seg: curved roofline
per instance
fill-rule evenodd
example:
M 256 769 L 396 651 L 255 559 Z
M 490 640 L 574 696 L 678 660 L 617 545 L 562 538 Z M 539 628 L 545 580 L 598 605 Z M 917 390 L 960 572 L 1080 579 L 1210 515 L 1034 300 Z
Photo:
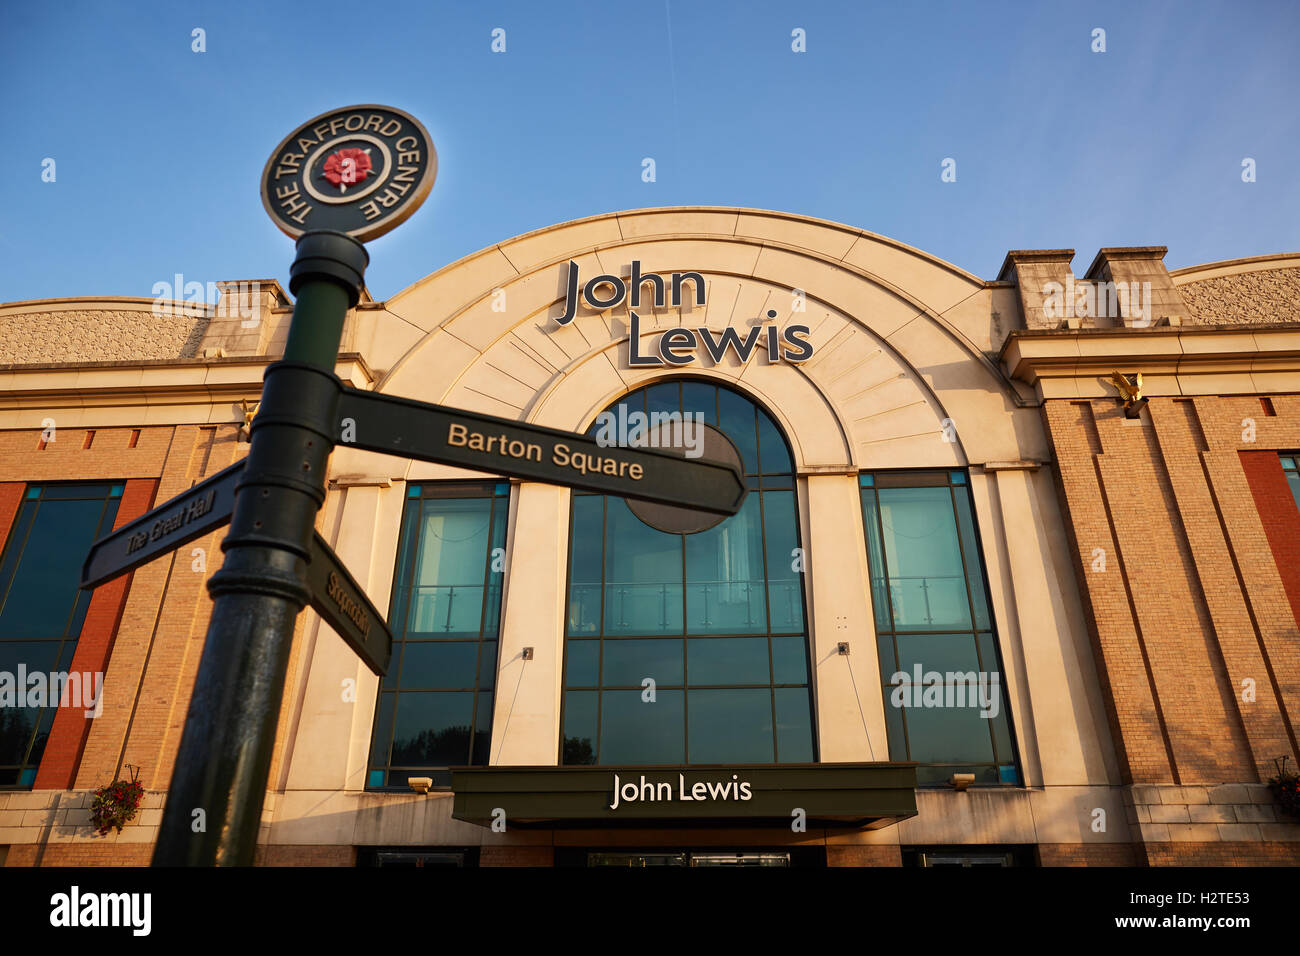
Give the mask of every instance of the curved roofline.
M 0 311 L 26 307 L 64 304 L 73 305 L 92 303 L 154 305 L 162 296 L 67 296 L 0 302 Z M 208 284 L 219 286 L 256 284 L 260 290 L 263 286 L 287 305 L 278 308 L 290 307 L 293 301 L 275 277 L 262 279 L 218 280 L 211 283 L 202 283 L 206 289 Z M 196 309 L 211 309 L 216 307 L 216 303 L 199 302 L 182 297 L 170 297 L 162 300 L 175 305 L 190 306 Z M 361 302 L 373 301 L 363 286 Z
M 383 301 L 387 302 L 398 299 L 458 266 L 495 249 L 505 254 L 501 247 L 519 241 L 535 237 L 557 229 L 627 216 L 650 214 L 702 212 L 732 214 L 748 214 L 797 221 L 877 241 L 916 256 L 950 272 L 967 281 L 980 285 L 990 285 L 989 281 L 974 275 L 956 265 L 925 251 L 888 237 L 835 221 L 794 213 L 748 207 L 705 206 L 663 206 L 618 210 L 555 223 L 504 239 L 468 254 L 422 277 Z M 759 237 L 738 236 L 733 233 L 733 238 L 761 243 L 765 241 Z M 653 237 L 639 235 L 635 241 L 642 241 Z
M 66 297 L 44 298 L 0 303 L 0 309 L 8 309 L 20 306 L 34 306 L 52 304 L 104 303 L 140 304 L 150 306 L 157 301 L 157 297 L 105 296 L 78 296 L 76 297 Z M 184 300 L 174 300 L 167 300 L 184 304 Z
M 1241 269 L 1236 271 L 1241 272 L 1261 271 L 1266 263 L 1285 263 L 1282 268 L 1293 267 L 1300 268 L 1300 252 L 1289 252 L 1216 261 L 1182 268 L 1168 272 L 1171 279 L 1178 279 L 1199 272 L 1221 269 L 1231 269 L 1238 266 L 1253 266 L 1256 268 Z

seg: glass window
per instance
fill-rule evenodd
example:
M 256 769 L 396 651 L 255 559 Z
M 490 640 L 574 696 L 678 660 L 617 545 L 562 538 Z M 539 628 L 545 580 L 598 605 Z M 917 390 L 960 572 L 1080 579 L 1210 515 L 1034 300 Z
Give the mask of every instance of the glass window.
M 861 476 L 860 484 L 891 760 L 919 762 L 918 784 L 944 784 L 955 773 L 974 773 L 977 784 L 1019 783 L 995 631 L 992 622 L 968 483 L 963 471 L 944 472 L 880 472 Z
M 795 554 L 799 539 L 792 459 L 783 435 L 769 415 L 744 396 L 708 382 L 689 380 L 658 383 L 627 395 L 607 410 L 619 416 L 634 412 L 682 412 L 723 430 L 740 451 L 750 490 L 740 512 L 708 530 L 688 535 L 663 533 L 641 522 L 621 498 L 579 493 L 573 495 L 561 760 L 563 764 L 652 764 L 805 762 L 815 760 L 802 575 Z
M 1298 508 L 1300 508 L 1300 455 L 1282 455 L 1281 460 L 1283 470 Z
M 382 684 L 376 711 L 367 783 L 370 788 L 403 788 L 410 776 L 432 776 L 435 786 L 450 786 L 450 766 L 487 765 L 497 656 L 509 485 L 505 483 L 480 484 L 438 483 L 411 486 L 404 505 L 390 620 L 394 640 L 392 662 Z
M 93 542 L 112 530 L 124 487 L 120 484 L 52 484 L 30 486 L 25 492 L 0 561 L 0 671 L 16 682 L 19 668 L 26 674 L 68 672 L 93 591 L 79 589 L 80 569 Z M 54 717 L 54 707 L 25 707 L 0 705 L 0 787 L 32 786 Z

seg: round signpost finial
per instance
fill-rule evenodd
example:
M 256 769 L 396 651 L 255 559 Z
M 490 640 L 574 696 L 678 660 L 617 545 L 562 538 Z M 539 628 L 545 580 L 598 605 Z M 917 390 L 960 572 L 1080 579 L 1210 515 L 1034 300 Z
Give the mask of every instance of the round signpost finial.
M 733 442 L 720 430 L 708 424 L 689 422 L 677 426 L 653 427 L 647 430 L 637 447 L 648 447 L 684 458 L 698 457 L 734 466 L 743 479 L 744 467 L 742 457 Z M 726 519 L 727 515 L 628 498 L 626 502 L 629 510 L 644 523 L 657 530 L 675 534 L 692 534 L 711 529 Z M 693 454 L 689 453 L 684 432 L 686 428 L 698 428 L 698 437 Z
M 261 178 L 262 205 L 278 228 L 295 238 L 312 231 L 341 232 L 363 243 L 384 234 L 410 217 L 430 193 L 437 171 L 437 154 L 427 131 L 415 118 L 396 108 L 378 105 L 360 105 L 330 111 L 305 122 L 278 145 L 265 166 Z

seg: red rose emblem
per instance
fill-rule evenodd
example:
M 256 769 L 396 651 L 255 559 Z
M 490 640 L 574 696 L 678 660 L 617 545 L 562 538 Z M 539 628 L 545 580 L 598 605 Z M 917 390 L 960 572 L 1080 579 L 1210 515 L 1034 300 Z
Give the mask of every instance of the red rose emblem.
M 325 160 L 321 175 L 333 185 L 338 186 L 341 192 L 345 192 L 349 185 L 355 185 L 363 182 L 373 167 L 367 150 L 356 148 L 345 148 L 336 151 Z

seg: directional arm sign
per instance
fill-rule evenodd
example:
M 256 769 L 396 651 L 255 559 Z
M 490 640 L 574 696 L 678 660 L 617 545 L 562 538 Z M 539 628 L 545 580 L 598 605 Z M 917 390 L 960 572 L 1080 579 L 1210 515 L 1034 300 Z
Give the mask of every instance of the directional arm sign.
M 94 543 L 82 570 L 81 588 L 94 588 L 231 521 L 235 487 L 245 468 L 243 459 Z M 391 635 L 386 622 L 325 541 L 314 532 L 311 562 L 307 570 L 307 582 L 312 592 L 311 605 L 328 625 L 340 634 L 373 671 L 382 676 L 386 671 L 391 653 Z
M 383 616 L 375 607 L 319 533 L 313 533 L 312 557 L 307 574 L 312 595 L 311 606 L 331 628 L 335 630 L 362 659 L 373 672 L 381 677 L 386 674 L 391 655 L 391 634 Z
M 722 515 L 735 514 L 747 493 L 740 468 L 733 462 L 689 458 L 644 447 L 605 446 L 587 436 L 396 397 L 364 392 L 339 385 L 339 442 L 378 453 L 386 453 Z M 82 568 L 81 588 L 94 588 L 231 521 L 236 489 L 246 466 L 241 460 L 94 543 Z M 391 657 L 391 633 L 384 618 L 323 539 L 314 532 L 311 558 L 306 570 L 311 606 L 377 674 L 385 674 Z
M 232 515 L 236 485 L 246 464 L 241 460 L 94 543 L 83 566 L 80 587 L 93 588 L 211 531 L 227 523 Z
M 367 450 L 567 486 L 595 492 L 730 515 L 738 510 L 747 492 L 739 469 L 732 464 L 702 459 L 689 459 L 651 449 L 601 445 L 591 437 L 502 418 L 343 387 L 339 401 L 340 443 Z

